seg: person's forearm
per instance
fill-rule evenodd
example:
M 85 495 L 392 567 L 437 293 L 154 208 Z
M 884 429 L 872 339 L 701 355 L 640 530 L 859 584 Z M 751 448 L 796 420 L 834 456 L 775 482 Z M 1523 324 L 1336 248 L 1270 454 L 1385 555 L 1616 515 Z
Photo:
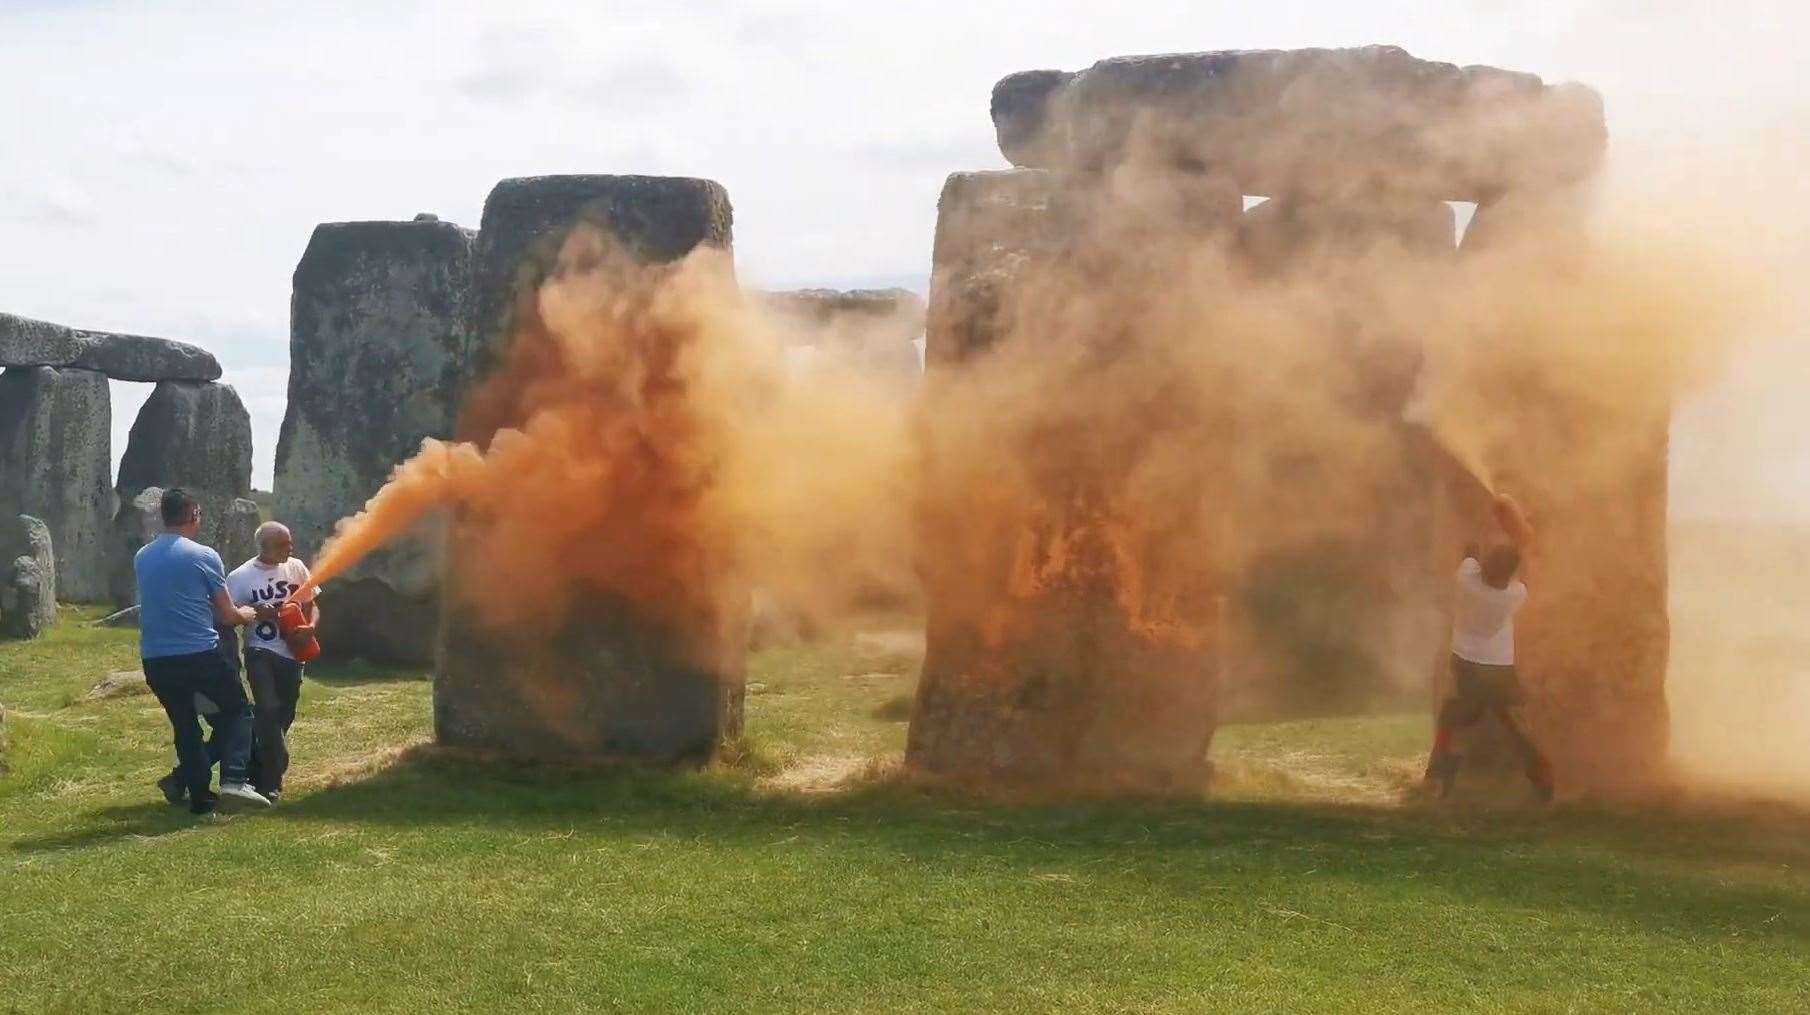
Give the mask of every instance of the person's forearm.
M 223 589 L 217 591 L 210 597 L 216 624 L 227 627 L 244 626 L 256 619 L 254 612 L 248 608 L 235 605 Z

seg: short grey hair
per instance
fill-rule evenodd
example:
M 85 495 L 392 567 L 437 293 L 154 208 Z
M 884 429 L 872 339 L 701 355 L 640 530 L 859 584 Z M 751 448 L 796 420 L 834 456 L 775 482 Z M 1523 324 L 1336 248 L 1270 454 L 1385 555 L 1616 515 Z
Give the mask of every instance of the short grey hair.
M 265 521 L 257 529 L 255 533 L 256 546 L 262 551 L 269 539 L 279 534 L 286 536 L 290 535 L 289 529 L 282 523 L 275 521 Z

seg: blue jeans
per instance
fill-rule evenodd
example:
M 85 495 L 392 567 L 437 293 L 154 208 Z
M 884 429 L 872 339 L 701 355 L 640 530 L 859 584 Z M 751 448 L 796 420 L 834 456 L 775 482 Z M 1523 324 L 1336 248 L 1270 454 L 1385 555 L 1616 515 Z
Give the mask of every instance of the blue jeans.
M 141 661 L 148 685 L 162 706 L 172 726 L 178 769 L 192 802 L 206 800 L 212 778 L 210 752 L 218 755 L 222 784 L 245 781 L 251 742 L 252 710 L 236 670 L 216 650 L 188 655 L 148 658 Z M 213 744 L 204 743 L 200 723 L 202 709 L 210 704 L 219 711 L 208 719 L 214 729 Z

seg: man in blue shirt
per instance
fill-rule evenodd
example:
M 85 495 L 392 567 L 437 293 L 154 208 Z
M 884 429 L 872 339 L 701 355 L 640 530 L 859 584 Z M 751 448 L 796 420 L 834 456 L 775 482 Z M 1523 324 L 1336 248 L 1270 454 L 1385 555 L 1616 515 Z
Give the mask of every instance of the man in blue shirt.
M 219 637 L 216 624 L 229 629 L 256 621 L 253 609 L 233 606 L 226 590 L 224 568 L 216 551 L 194 541 L 200 526 L 200 504 L 182 489 L 172 487 L 163 493 L 160 507 L 165 531 L 139 550 L 133 561 L 140 599 L 141 658 L 146 680 L 171 721 L 182 786 L 196 815 L 211 812 L 221 797 L 262 806 L 270 802 L 246 784 L 246 768 L 250 750 L 251 709 L 236 671 L 218 651 Z M 199 715 L 210 712 L 220 746 L 221 783 L 218 797 L 209 790 L 212 767 L 199 725 Z

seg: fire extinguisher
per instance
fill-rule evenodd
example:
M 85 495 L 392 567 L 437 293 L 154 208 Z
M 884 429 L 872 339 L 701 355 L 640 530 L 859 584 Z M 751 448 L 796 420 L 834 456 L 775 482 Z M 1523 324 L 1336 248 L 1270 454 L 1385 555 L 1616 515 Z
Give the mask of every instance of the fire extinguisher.
M 321 654 L 321 647 L 311 630 L 299 630 L 307 626 L 305 615 L 300 604 L 289 600 L 278 608 L 277 621 L 279 634 L 297 661 L 303 663 L 311 662 Z

